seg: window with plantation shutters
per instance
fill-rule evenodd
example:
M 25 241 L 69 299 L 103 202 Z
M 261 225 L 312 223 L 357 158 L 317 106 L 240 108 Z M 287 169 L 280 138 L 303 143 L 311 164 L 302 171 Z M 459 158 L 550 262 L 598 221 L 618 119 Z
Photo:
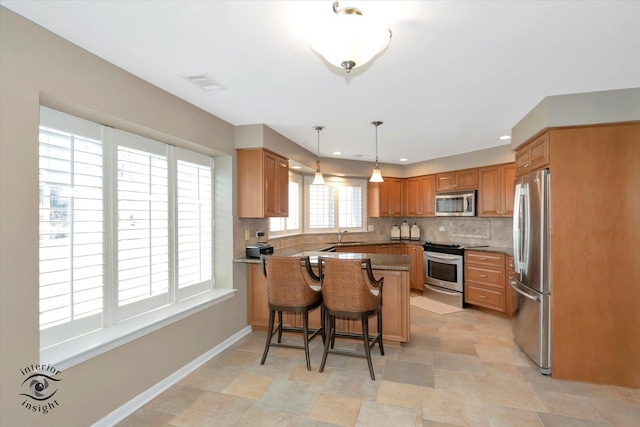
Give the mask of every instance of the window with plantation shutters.
M 213 191 L 214 187 L 213 159 L 208 156 L 175 147 L 144 137 L 107 127 L 41 106 L 41 123 L 39 135 L 39 225 L 39 273 L 41 350 L 88 338 L 92 345 L 101 339 L 115 339 L 121 331 L 132 332 L 131 325 L 144 323 L 139 319 L 161 319 L 165 312 L 172 315 L 191 307 L 214 289 L 213 252 Z
M 366 211 L 364 207 L 366 203 L 366 181 L 354 179 L 325 179 L 325 185 L 315 185 L 311 184 L 313 177 L 305 177 L 305 190 L 306 194 L 304 211 L 306 221 L 304 229 L 309 232 L 334 232 L 345 229 L 353 231 L 366 231 Z

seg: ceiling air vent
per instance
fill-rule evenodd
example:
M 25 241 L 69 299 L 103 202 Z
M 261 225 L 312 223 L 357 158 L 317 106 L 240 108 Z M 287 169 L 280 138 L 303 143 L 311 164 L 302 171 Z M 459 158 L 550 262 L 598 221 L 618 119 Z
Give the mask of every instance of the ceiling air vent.
M 186 80 L 205 91 L 218 91 L 223 89 L 223 87 L 214 81 L 208 74 L 204 73 L 200 73 L 198 74 L 187 75 L 181 76 Z

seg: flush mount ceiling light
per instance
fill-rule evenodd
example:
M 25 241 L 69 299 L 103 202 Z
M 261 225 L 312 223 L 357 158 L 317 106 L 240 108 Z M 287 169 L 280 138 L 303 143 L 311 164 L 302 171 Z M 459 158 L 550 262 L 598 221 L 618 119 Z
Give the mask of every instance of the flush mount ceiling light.
M 378 163 L 378 137 L 377 133 L 379 124 L 380 125 L 384 123 L 381 121 L 370 122 L 376 127 L 375 137 L 376 153 L 376 160 L 375 167 L 373 170 L 371 177 L 369 181 L 372 182 L 385 182 L 381 174 Z
M 317 168 L 314 179 L 312 183 L 312 185 L 324 185 L 325 183 L 323 176 L 320 169 L 319 144 L 320 146 L 320 131 L 324 129 L 324 127 L 322 126 L 315 126 L 314 128 L 317 132 Z
M 338 2 L 333 2 L 333 16 L 325 23 L 324 28 L 318 28 L 311 41 L 311 47 L 334 66 L 344 68 L 348 74 L 354 68 L 362 66 L 387 47 L 393 33 L 382 24 L 364 16 L 358 8 L 348 7 L 338 10 Z

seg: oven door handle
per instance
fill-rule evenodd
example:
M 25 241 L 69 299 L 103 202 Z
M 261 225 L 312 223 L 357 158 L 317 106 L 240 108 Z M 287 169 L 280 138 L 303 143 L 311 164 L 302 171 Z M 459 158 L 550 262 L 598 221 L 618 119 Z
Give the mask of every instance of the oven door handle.
M 444 260 L 449 261 L 453 260 L 457 260 L 461 259 L 459 255 L 450 255 L 444 254 L 440 255 L 440 254 L 437 255 L 433 253 L 429 252 L 426 256 L 432 258 Z
M 452 291 L 452 292 L 445 291 L 434 287 L 428 284 L 424 284 L 424 286 L 433 291 L 439 293 L 451 296 L 457 296 L 461 295 L 461 293 Z

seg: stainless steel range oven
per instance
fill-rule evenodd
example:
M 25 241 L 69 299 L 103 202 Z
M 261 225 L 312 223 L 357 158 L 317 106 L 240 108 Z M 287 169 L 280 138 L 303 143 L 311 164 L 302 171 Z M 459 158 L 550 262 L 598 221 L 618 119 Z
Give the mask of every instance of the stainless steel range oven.
M 424 295 L 437 301 L 458 307 L 464 307 L 464 285 L 463 276 L 464 268 L 463 264 L 464 258 L 464 248 L 459 245 L 443 244 L 427 242 L 423 245 L 424 271 Z

